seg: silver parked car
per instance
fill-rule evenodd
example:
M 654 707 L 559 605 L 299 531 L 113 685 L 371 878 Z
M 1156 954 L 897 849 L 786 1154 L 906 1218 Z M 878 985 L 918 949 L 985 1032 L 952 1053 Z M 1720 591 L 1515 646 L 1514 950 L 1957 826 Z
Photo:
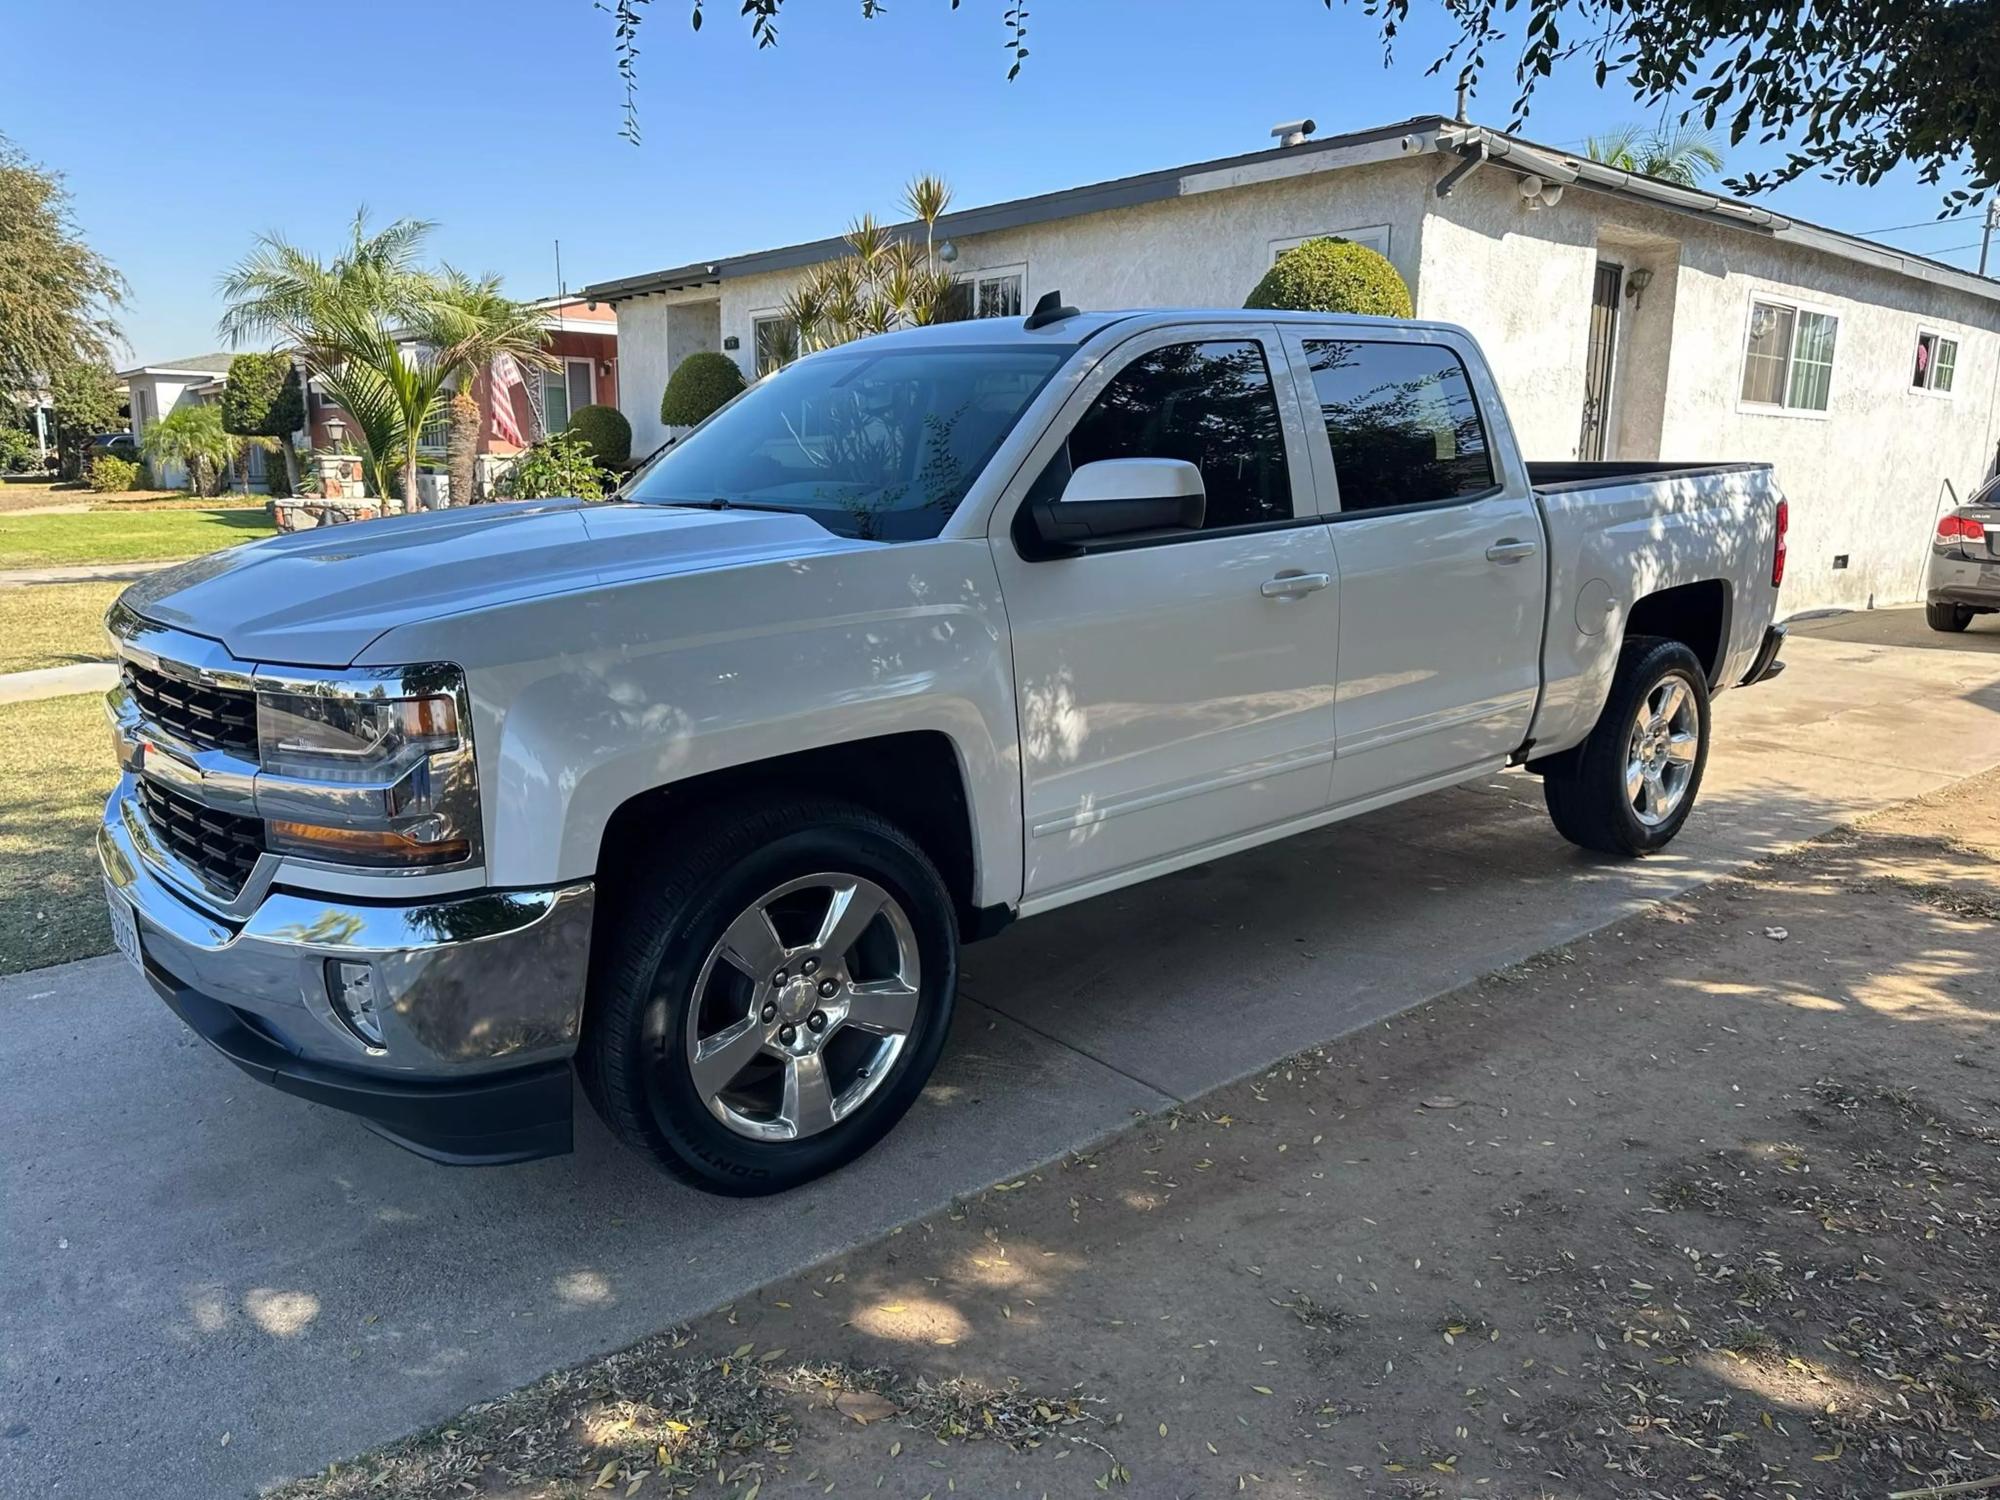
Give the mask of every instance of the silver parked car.
M 1926 617 L 1931 629 L 1943 632 L 1963 632 L 1975 615 L 2000 611 L 2000 476 L 1993 478 L 1975 493 L 1970 503 L 1946 513 L 1938 522 L 1926 576 Z

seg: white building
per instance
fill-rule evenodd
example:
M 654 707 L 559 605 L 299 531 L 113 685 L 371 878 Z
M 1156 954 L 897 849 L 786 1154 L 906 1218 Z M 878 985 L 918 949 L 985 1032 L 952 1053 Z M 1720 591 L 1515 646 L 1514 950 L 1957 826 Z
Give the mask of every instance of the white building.
M 1637 176 L 1460 121 L 1426 118 L 954 213 L 940 224 L 981 313 L 1011 315 L 1052 290 L 1087 308 L 1239 305 L 1277 253 L 1307 237 L 1334 234 L 1381 249 L 1410 283 L 1419 316 L 1464 324 L 1483 342 L 1530 458 L 1768 460 L 1792 502 L 1789 610 L 1914 599 L 1939 508 L 1969 495 L 1994 463 L 1996 378 L 2000 376 L 2000 283 L 1737 200 Z M 726 349 L 754 377 L 790 357 L 797 340 L 779 307 L 804 267 L 844 253 L 835 238 L 595 284 L 585 295 L 619 310 L 622 404 L 642 453 L 665 438 L 657 406 L 669 371 L 694 350 Z

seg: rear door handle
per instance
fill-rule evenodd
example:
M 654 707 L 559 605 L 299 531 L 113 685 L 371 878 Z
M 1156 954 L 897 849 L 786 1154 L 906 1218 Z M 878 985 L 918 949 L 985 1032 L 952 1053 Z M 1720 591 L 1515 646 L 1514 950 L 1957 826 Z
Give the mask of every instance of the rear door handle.
M 1485 555 L 1488 560 L 1502 564 L 1510 564 L 1534 556 L 1538 550 L 1538 544 L 1531 540 L 1522 540 L 1514 538 L 1504 538 L 1486 549 Z
M 1277 599 L 1298 597 L 1327 588 L 1331 581 L 1330 574 L 1324 572 L 1308 573 L 1283 573 L 1260 584 L 1260 592 L 1263 597 Z

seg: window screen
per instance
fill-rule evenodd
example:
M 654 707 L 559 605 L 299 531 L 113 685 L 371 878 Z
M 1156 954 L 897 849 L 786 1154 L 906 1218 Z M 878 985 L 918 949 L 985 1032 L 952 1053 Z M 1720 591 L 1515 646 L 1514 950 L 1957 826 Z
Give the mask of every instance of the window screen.
M 1080 420 L 1069 438 L 1068 455 L 1071 466 L 1107 459 L 1148 457 L 1186 460 L 1200 468 L 1206 489 L 1206 530 L 1292 519 L 1293 509 L 1279 410 L 1263 348 L 1253 340 L 1178 343 L 1142 354 L 1115 377 Z
M 1307 340 L 1304 345 L 1334 460 L 1343 513 L 1456 499 L 1493 489 L 1496 481 L 1483 422 L 1462 363 L 1450 349 L 1434 344 Z

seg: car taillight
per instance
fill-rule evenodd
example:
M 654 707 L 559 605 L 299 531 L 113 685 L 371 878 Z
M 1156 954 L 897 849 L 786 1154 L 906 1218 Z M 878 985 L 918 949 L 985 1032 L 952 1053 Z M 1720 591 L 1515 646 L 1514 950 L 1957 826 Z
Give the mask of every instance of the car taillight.
M 1781 497 L 1777 503 L 1775 521 L 1775 538 L 1771 577 L 1773 587 L 1781 586 L 1784 576 L 1788 550 L 1789 502 Z
M 1984 525 L 1974 518 L 1951 514 L 1942 518 L 1938 525 L 1937 535 L 1940 542 L 1950 543 L 1962 540 L 1981 541 L 1984 536 Z

